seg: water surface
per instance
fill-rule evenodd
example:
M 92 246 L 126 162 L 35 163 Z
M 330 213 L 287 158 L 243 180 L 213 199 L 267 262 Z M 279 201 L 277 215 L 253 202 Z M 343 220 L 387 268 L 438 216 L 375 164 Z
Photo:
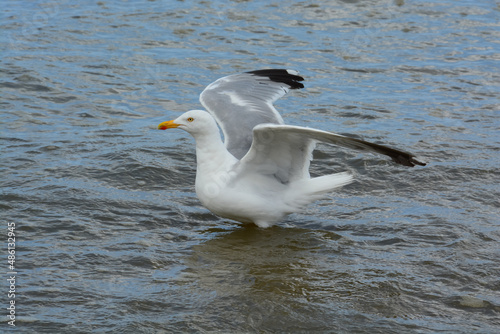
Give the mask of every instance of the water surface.
M 500 327 L 499 138 L 500 29 L 498 4 L 493 1 L 296 1 L 288 2 L 248 1 L 110 1 L 7 1 L 2 9 L 0 75 L 1 105 L 1 213 L 6 239 L 8 222 L 16 223 L 16 330 L 23 333 L 110 332 L 136 333 L 291 332 L 344 333 L 497 333 Z M 379 157 L 320 145 L 310 172 L 319 175 L 347 170 L 355 174 L 357 181 L 272 228 L 260 229 L 218 218 L 202 207 L 194 194 L 195 159 L 193 141 L 184 131 L 156 131 L 157 124 L 199 106 L 198 95 L 206 85 L 225 75 L 268 67 L 297 69 L 305 78 L 306 89 L 293 92 L 276 104 L 287 122 L 348 134 L 415 152 L 429 163 L 425 168 L 404 168 Z M 11 328 L 3 322 L 2 331 Z

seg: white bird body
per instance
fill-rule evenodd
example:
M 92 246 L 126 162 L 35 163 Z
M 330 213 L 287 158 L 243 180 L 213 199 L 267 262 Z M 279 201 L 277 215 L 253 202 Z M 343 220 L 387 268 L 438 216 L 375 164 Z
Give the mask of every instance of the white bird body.
M 191 110 L 172 121 L 164 122 L 159 125 L 158 129 L 180 128 L 191 134 L 196 142 L 197 169 L 195 186 L 197 195 L 204 206 L 219 216 L 247 223 L 252 222 L 261 227 L 268 227 L 281 220 L 288 214 L 301 211 L 308 204 L 322 197 L 326 193 L 351 182 L 353 178 L 349 173 L 339 173 L 314 178 L 310 178 L 309 167 L 315 145 L 319 141 L 359 150 L 365 150 L 387 155 L 397 162 L 409 166 L 417 164 L 424 165 L 411 154 L 376 144 L 335 134 L 330 132 L 302 127 L 285 125 L 281 117 L 272 105 L 275 100 L 287 93 L 289 89 L 302 88 L 297 72 L 284 70 L 261 70 L 221 78 L 207 87 L 201 95 L 200 99 L 209 112 L 202 110 Z M 225 142 L 222 141 L 217 122 L 224 132 Z
M 291 213 L 301 211 L 304 206 L 317 199 L 325 192 L 351 182 L 352 176 L 346 172 L 314 179 L 310 179 L 307 167 L 297 170 L 291 168 L 295 165 L 307 166 L 315 143 L 302 136 L 302 141 L 310 141 L 305 155 L 295 148 L 300 144 L 300 136 L 294 141 L 285 141 L 266 138 L 266 144 L 254 139 L 255 148 L 240 160 L 236 159 L 226 148 L 222 140 L 216 123 L 212 116 L 203 110 L 191 110 L 172 122 L 193 135 L 196 142 L 196 151 L 197 167 L 195 187 L 197 195 L 203 205 L 212 212 L 222 217 L 248 223 L 252 222 L 261 227 L 267 227 Z M 277 155 L 267 154 L 258 154 L 271 147 L 278 151 Z M 264 130 L 274 125 L 258 125 L 254 131 Z M 268 145 L 274 142 L 282 145 Z M 301 158 L 307 161 L 296 161 Z M 190 123 L 187 119 L 194 119 Z

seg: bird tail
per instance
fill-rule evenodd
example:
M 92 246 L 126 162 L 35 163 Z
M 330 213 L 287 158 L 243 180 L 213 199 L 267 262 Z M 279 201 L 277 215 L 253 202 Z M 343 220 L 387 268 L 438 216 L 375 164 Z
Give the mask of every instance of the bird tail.
M 296 181 L 291 188 L 291 199 L 295 206 L 299 206 L 302 207 L 316 200 L 323 198 L 325 194 L 335 189 L 351 183 L 353 180 L 353 175 L 347 172 L 340 173 L 332 174 L 309 179 L 304 179 Z

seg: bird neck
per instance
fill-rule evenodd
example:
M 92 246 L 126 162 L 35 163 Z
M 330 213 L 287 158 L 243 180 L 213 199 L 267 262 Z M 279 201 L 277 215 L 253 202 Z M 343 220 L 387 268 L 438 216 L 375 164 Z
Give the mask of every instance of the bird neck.
M 222 140 L 218 131 L 209 133 L 197 135 L 195 138 L 196 144 L 197 171 L 203 173 L 228 169 L 227 168 L 237 162 L 236 158 L 228 152 Z

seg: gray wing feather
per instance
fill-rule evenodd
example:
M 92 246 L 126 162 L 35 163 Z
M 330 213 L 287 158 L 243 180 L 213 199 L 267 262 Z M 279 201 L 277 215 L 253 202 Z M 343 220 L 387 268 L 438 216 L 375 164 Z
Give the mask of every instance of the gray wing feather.
M 358 139 L 348 137 L 325 131 L 302 127 L 285 125 L 264 124 L 257 126 L 254 130 L 254 141 L 247 155 L 242 158 L 240 162 L 241 168 L 249 172 L 272 175 L 283 183 L 287 183 L 308 176 L 307 172 L 312 151 L 316 142 L 324 142 L 351 149 L 381 154 L 391 157 L 394 162 L 411 167 L 418 165 L 425 166 L 426 163 L 419 161 L 413 154 L 396 149 Z
M 287 184 L 297 180 L 310 178 L 309 173 L 310 160 L 312 160 L 312 152 L 315 148 L 316 140 L 309 136 L 304 136 L 302 133 L 295 131 L 294 127 L 283 125 L 262 124 L 257 126 L 254 130 L 254 139 L 251 147 L 247 154 L 240 160 L 239 167 L 243 174 L 250 173 L 272 176 L 284 184 Z M 288 129 L 288 131 L 274 131 L 277 129 Z
M 200 96 L 200 102 L 216 120 L 223 131 L 226 147 L 231 154 L 240 159 L 246 154 L 251 146 L 253 138 L 253 129 L 256 125 L 264 123 L 284 124 L 283 119 L 273 105 L 276 100 L 283 96 L 291 89 L 304 87 L 299 81 L 303 80 L 295 71 L 285 70 L 261 70 L 233 75 L 221 78 L 206 87 Z

